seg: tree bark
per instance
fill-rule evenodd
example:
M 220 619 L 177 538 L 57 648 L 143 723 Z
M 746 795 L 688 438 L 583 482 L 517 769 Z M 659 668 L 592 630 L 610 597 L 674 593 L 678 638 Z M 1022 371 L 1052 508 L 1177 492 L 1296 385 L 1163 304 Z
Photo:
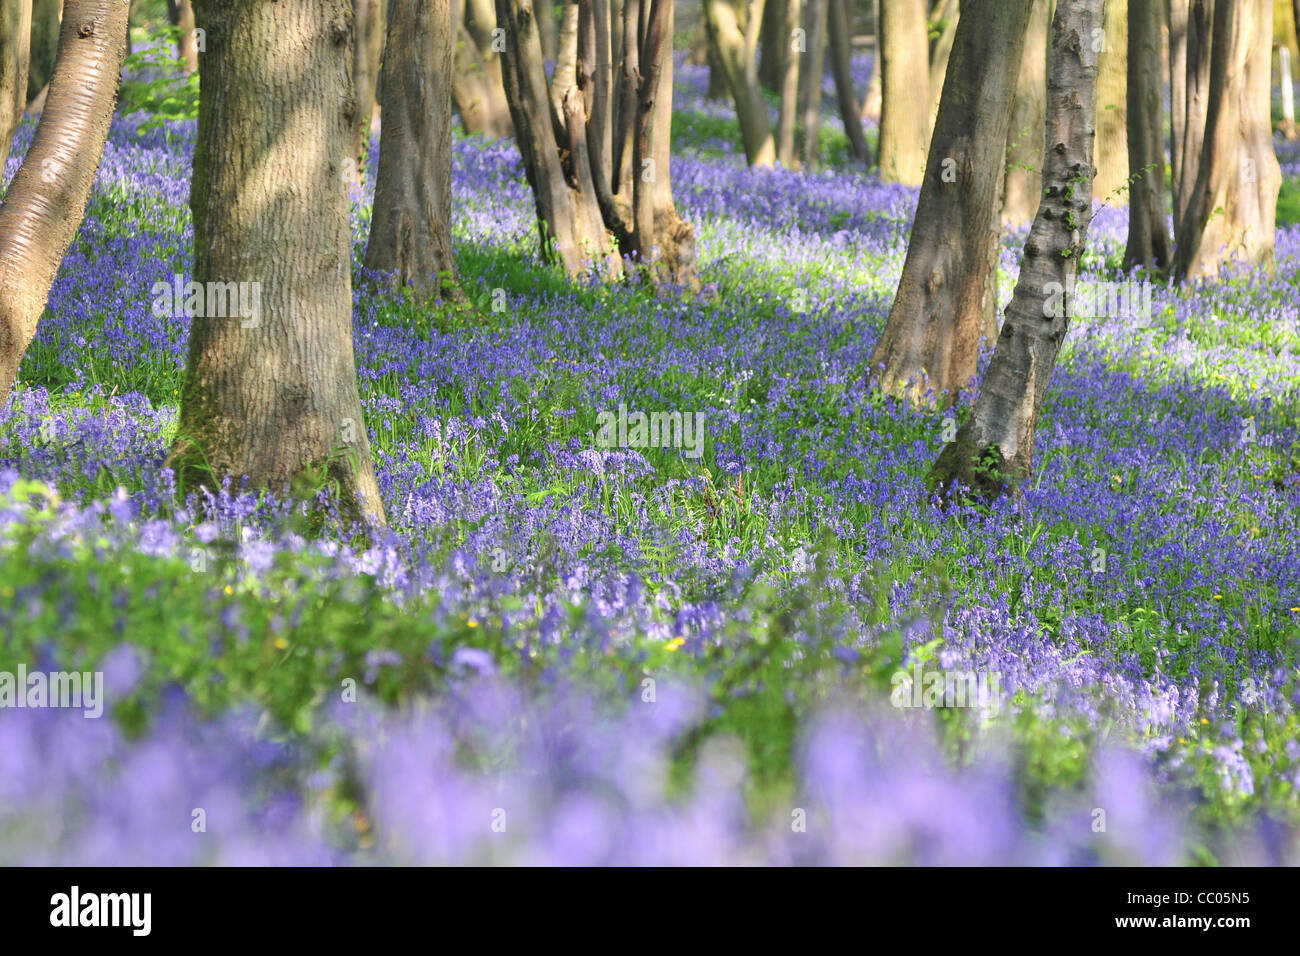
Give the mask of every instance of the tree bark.
M 547 60 L 557 59 L 559 50 L 557 32 L 555 20 L 554 0 L 535 0 L 535 6 L 543 57 Z M 560 0 L 567 3 L 569 0 Z
M 1179 235 L 1197 178 L 1205 135 L 1210 96 L 1211 40 L 1214 0 L 1172 0 L 1170 36 L 1172 136 L 1172 200 L 1174 235 Z
M 732 0 L 704 0 L 704 7 L 711 44 L 715 51 L 736 110 L 747 161 L 750 166 L 764 167 L 774 165 L 775 147 L 766 105 L 761 94 L 754 57 L 757 26 L 761 21 L 763 0 L 750 0 L 742 5 L 747 9 L 747 18 L 743 23 Z
M 32 17 L 30 47 L 30 60 L 27 90 L 27 101 L 30 105 L 50 81 L 58 48 L 62 5 L 61 0 L 35 0 L 32 4 Z
M 796 143 L 795 139 L 798 98 L 799 65 L 807 46 L 803 41 L 796 44 L 795 27 L 800 21 L 800 0 L 786 0 L 785 22 L 792 25 L 786 32 L 784 39 L 786 50 L 780 86 L 781 98 L 776 147 L 777 160 L 786 168 L 795 168 L 797 160 L 795 153 Z
M 27 102 L 30 43 L 32 28 L 32 0 L 0 0 L 0 141 L 3 145 L 3 155 L 0 159 L 0 171 L 7 160 L 15 129 L 22 119 Z
M 1124 205 L 1128 203 L 1127 181 L 1129 176 L 1126 111 L 1127 107 L 1127 32 L 1129 0 L 1107 0 L 1105 7 L 1104 48 L 1101 52 L 1100 73 L 1098 83 L 1097 139 L 1095 153 L 1098 172 L 1094 185 L 1094 194 L 1109 205 Z M 1147 5 L 1153 5 L 1160 0 L 1147 0 Z
M 882 181 L 918 185 L 922 183 L 928 146 L 928 118 L 926 106 L 929 101 L 928 80 L 929 54 L 925 0 L 880 0 L 880 25 L 882 68 L 882 101 L 879 146 L 879 168 Z
M 358 114 L 351 77 L 354 36 L 351 0 L 195 0 L 196 19 L 206 36 L 191 199 L 194 227 L 195 281 L 209 291 L 232 282 L 248 282 L 258 304 L 254 317 L 221 317 L 219 307 L 193 317 L 177 437 L 168 460 L 182 489 L 219 486 L 223 480 L 307 500 L 330 488 L 342 514 L 384 521 L 361 405 L 354 357 L 347 157 Z
M 353 74 L 359 117 L 352 137 L 351 154 L 355 162 L 355 182 L 360 183 L 366 168 L 379 78 L 380 65 L 385 45 L 385 12 L 386 0 L 353 0 L 356 35 L 353 59 Z
M 877 0 L 873 0 L 872 26 L 875 44 L 873 48 L 872 63 L 872 68 L 862 106 L 862 119 L 879 122 L 881 107 L 881 47 L 879 29 L 879 16 Z
M 1233 260 L 1261 268 L 1272 269 L 1276 206 L 1281 177 L 1273 146 L 1270 109 L 1272 18 L 1271 0 L 1243 0 L 1239 3 L 1216 2 L 1211 37 L 1210 93 L 1203 142 L 1194 184 L 1176 234 L 1173 271 L 1176 280 L 1205 278 L 1216 275 L 1222 263 Z
M 113 113 L 126 44 L 127 4 L 122 0 L 67 0 L 55 68 L 42 116 L 31 145 L 0 206 L 0 408 L 8 398 L 23 356 L 35 335 L 53 282 L 66 252 L 80 226 L 103 151 Z M 16 89 L 26 92 L 25 76 Z
M 808 0 L 806 7 L 806 27 L 807 53 L 802 57 L 800 110 L 803 130 L 802 161 L 805 166 L 815 166 L 818 158 L 823 79 L 824 75 L 824 53 L 826 44 L 827 0 Z
M 1096 118 L 1098 55 L 1089 39 L 1102 24 L 1102 0 L 1057 0 L 1050 36 L 1047 128 L 1042 166 L 1045 189 L 1023 253 L 1020 276 L 993 355 L 970 416 L 941 452 L 930 474 L 931 485 L 946 498 L 959 483 L 986 500 L 1014 490 L 1032 476 L 1036 419 L 1069 324 L 1073 282 L 1084 247 L 1092 212 L 1092 155 Z
M 966 11 L 958 28 L 902 274 L 886 328 L 872 358 L 873 377 L 887 394 L 907 396 L 915 405 L 948 405 L 976 374 L 980 336 L 984 328 L 999 247 L 998 210 L 1001 166 L 1030 6 L 994 0 L 966 0 Z
M 182 70 L 188 75 L 197 72 L 199 68 L 197 39 L 195 34 L 196 24 L 194 10 L 191 0 L 167 0 L 170 21 L 178 28 L 178 55 Z
M 1137 2 L 1128 6 L 1129 25 L 1127 39 L 1127 131 L 1128 165 L 1135 179 L 1131 187 L 1128 235 L 1123 265 L 1126 273 L 1136 265 L 1158 273 L 1167 270 L 1171 263 L 1165 184 L 1165 161 L 1163 87 L 1161 72 L 1162 4 Z
M 857 162 L 865 164 L 869 162 L 870 156 L 861 121 L 861 113 L 853 81 L 851 66 L 852 0 L 828 0 L 830 12 L 828 40 L 832 55 L 832 68 L 841 117 L 850 145 L 851 155 Z
M 1039 207 L 1042 185 L 1040 164 L 1042 156 L 1041 145 L 1045 134 L 1047 45 L 1050 11 L 1050 0 L 1033 0 L 1031 13 L 1019 70 L 1006 151 L 1001 220 L 1004 226 L 1018 226 L 1032 219 Z
M 779 0 L 773 0 L 764 4 L 760 32 L 760 56 L 758 74 L 762 87 L 779 94 L 788 63 L 793 54 L 789 40 L 792 30 L 800 25 L 798 18 L 790 19 L 787 5 Z
M 463 302 L 451 243 L 451 93 L 453 54 L 449 0 L 389 0 L 379 163 L 371 228 L 364 258 L 365 268 L 382 277 L 392 288 L 411 287 L 420 301 L 433 297 Z
M 936 6 L 937 20 L 943 24 L 941 31 L 934 43 L 930 58 L 929 81 L 929 92 L 930 98 L 928 116 L 929 129 L 933 130 L 937 117 L 939 103 L 960 16 L 960 7 L 957 0 L 942 0 Z
M 512 135 L 513 128 L 504 89 L 501 59 L 504 49 L 495 50 L 492 30 L 497 26 L 491 0 L 451 0 L 452 20 L 455 32 L 455 68 L 452 92 L 454 104 L 464 130 L 469 135 L 481 135 L 495 139 Z

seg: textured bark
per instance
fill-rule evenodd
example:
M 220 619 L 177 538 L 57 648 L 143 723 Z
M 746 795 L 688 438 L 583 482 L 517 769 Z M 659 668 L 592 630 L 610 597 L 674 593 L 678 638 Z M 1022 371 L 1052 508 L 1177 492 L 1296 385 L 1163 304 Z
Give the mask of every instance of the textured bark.
M 217 486 L 228 476 L 235 484 L 308 499 L 329 487 L 344 514 L 384 520 L 359 395 L 353 345 L 349 208 L 346 163 L 357 113 L 351 79 L 354 35 L 351 0 L 195 0 L 197 23 L 206 33 L 191 199 L 194 226 L 195 280 L 200 283 L 260 282 L 260 308 L 256 320 L 196 316 L 192 322 L 177 438 L 168 460 L 182 489 Z
M 0 408 L 7 400 L 23 357 L 35 334 L 51 287 L 66 252 L 81 223 L 104 148 L 113 113 L 121 67 L 125 56 L 128 6 L 125 0 L 67 0 L 55 68 L 42 117 L 31 145 L 0 206 Z M 25 91 L 25 76 L 19 89 Z
M 364 258 L 365 268 L 385 277 L 392 287 L 410 286 L 420 300 L 436 297 L 457 302 L 464 299 L 459 287 L 450 234 L 451 204 L 451 89 L 453 57 L 449 0 L 389 0 L 379 163 L 371 228 Z
M 711 44 L 715 51 L 737 113 L 747 162 L 752 166 L 771 166 L 775 159 L 775 147 L 766 105 L 761 94 L 755 61 L 755 47 L 764 4 L 762 0 L 749 0 L 743 4 L 748 17 L 742 21 L 733 0 L 704 0 L 704 8 Z
M 869 162 L 869 150 L 862 127 L 860 109 L 851 70 L 852 0 L 828 0 L 830 12 L 828 40 L 832 57 L 832 69 L 842 121 L 850 144 L 851 154 L 856 161 L 865 164 Z
M 824 73 L 828 0 L 808 0 L 805 7 L 806 13 L 805 24 L 807 44 L 807 51 L 801 59 L 801 71 L 800 110 L 803 130 L 802 161 L 807 167 L 815 166 L 818 157 L 822 96 Z
M 802 52 L 795 49 L 795 35 L 791 26 L 783 38 L 787 54 L 784 61 L 779 87 L 781 98 L 776 147 L 777 160 L 786 168 L 792 168 L 796 165 L 795 138 L 798 98 L 799 65 L 803 57 Z M 785 23 L 798 24 L 801 4 L 799 0 L 785 0 Z M 768 6 L 778 5 L 773 3 Z
M 925 0 L 880 0 L 880 18 L 882 97 L 879 149 L 879 170 L 882 181 L 918 185 L 922 182 L 928 145 L 928 116 L 925 106 L 929 101 L 928 79 L 929 57 Z
M 524 166 L 533 193 L 544 255 L 560 263 L 569 275 L 577 276 L 594 270 L 621 277 L 623 260 L 609 237 L 600 209 L 588 151 L 584 98 L 575 81 L 562 92 L 562 115 L 553 116 L 536 23 L 528 0 L 497 0 L 497 20 L 505 31 L 507 49 L 504 74 L 506 93 Z
M 1092 210 L 1092 156 L 1096 111 L 1098 55 L 1089 39 L 1101 24 L 1103 0 L 1057 0 L 1050 36 L 1047 125 L 1042 166 L 1045 189 L 1023 253 L 1020 276 L 993 355 L 969 419 L 959 428 L 955 440 L 945 446 L 931 472 L 931 484 L 946 498 L 958 482 L 983 498 L 992 498 L 1014 489 L 1032 476 L 1036 419 L 1069 324 L 1070 294 L 1055 309 L 1052 298 L 1071 287 L 1085 243 Z
M 1032 219 L 1038 209 L 1042 186 L 1040 167 L 1046 105 L 1047 39 L 1051 7 L 1049 0 L 1034 0 L 1021 59 L 1007 142 L 1001 220 L 1006 226 L 1018 226 Z
M 1001 164 L 1029 13 L 1029 5 L 992 0 L 966 0 L 966 13 L 959 24 L 901 279 L 887 324 L 872 359 L 874 380 L 889 394 L 906 396 L 916 404 L 946 405 L 975 377 L 980 339 L 990 302 L 999 244 L 998 209 Z
M 366 167 L 376 99 L 381 61 L 384 49 L 386 0 L 353 0 L 355 30 L 356 34 L 353 56 L 353 75 L 358 111 L 358 120 L 354 129 L 350 154 L 355 159 L 355 180 L 359 183 Z
M 1243 0 L 1239 3 L 1216 3 L 1211 34 L 1211 67 L 1209 105 L 1196 178 L 1177 230 L 1174 255 L 1174 275 L 1178 281 L 1214 276 L 1224 262 L 1234 260 L 1260 268 L 1272 269 L 1276 207 L 1281 177 L 1273 146 L 1270 113 L 1272 10 L 1271 0 Z
M 62 5 L 61 0 L 33 0 L 30 47 L 30 60 L 27 90 L 27 99 L 29 103 L 37 97 L 51 79 L 58 47 Z
M 1130 191 L 1129 227 L 1123 264 L 1126 272 L 1139 265 L 1156 272 L 1167 270 L 1171 263 L 1165 184 L 1165 152 L 1161 53 L 1163 9 L 1161 4 L 1136 2 L 1128 5 L 1127 66 L 1128 73 L 1127 116 L 1128 164 L 1134 178 Z
M 930 60 L 929 79 L 929 90 L 930 98 L 928 116 L 929 129 L 933 130 L 935 124 L 944 81 L 955 38 L 955 33 L 960 17 L 960 8 L 957 0 L 941 0 L 935 7 L 933 20 L 943 23 L 941 31 L 933 44 Z
M 30 40 L 32 29 L 32 0 L 0 0 L 0 143 L 3 154 L 0 158 L 0 171 L 8 157 L 14 132 L 22 118 L 27 101 Z
M 1127 181 L 1129 176 L 1127 137 L 1127 11 L 1129 0 L 1107 0 L 1105 5 L 1104 48 L 1101 54 L 1098 90 L 1097 139 L 1095 147 L 1097 174 L 1093 192 L 1101 200 L 1111 205 L 1125 205 L 1128 201 Z M 1147 0 L 1152 6 L 1159 0 Z
M 1172 199 L 1174 234 L 1178 235 L 1197 179 L 1204 140 L 1210 99 L 1211 40 L 1214 0 L 1171 0 L 1170 50 L 1172 131 Z
M 512 135 L 513 129 L 503 83 L 501 52 L 493 50 L 492 29 L 496 27 L 495 14 L 491 0 L 451 0 L 452 20 L 455 32 L 455 68 L 453 86 L 453 101 L 463 129 L 467 134 L 498 138 Z

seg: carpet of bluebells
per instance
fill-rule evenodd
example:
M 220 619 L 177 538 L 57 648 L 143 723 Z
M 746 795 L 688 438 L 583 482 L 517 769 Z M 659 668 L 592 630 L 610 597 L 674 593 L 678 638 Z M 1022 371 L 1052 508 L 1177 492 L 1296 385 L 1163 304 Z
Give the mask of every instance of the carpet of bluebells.
M 118 116 L 84 224 L 64 263 L 0 431 L 0 669 L 103 671 L 109 707 L 101 721 L 62 709 L 0 711 L 0 863 L 688 863 L 1134 864 L 1300 862 L 1300 294 L 1300 227 L 1279 227 L 1275 275 L 1235 273 L 1195 289 L 1153 285 L 1151 314 L 1076 320 L 1040 421 L 1037 474 L 1020 501 L 941 506 L 925 488 L 949 416 L 882 399 L 863 380 L 901 270 L 916 193 L 846 164 L 840 125 L 827 117 L 826 171 L 747 171 L 729 106 L 705 101 L 706 72 L 679 64 L 673 182 L 680 210 L 698 230 L 701 294 L 569 281 L 538 258 L 533 205 L 513 143 L 458 138 L 454 147 L 454 234 L 470 307 L 429 309 L 366 288 L 359 264 L 369 221 L 367 189 L 354 204 L 356 350 L 368 426 L 391 529 L 373 533 L 308 521 L 304 507 L 239 491 L 179 500 L 163 461 L 175 430 L 189 320 L 153 315 L 151 288 L 193 268 L 188 196 L 194 120 Z M 707 436 L 701 459 L 672 448 L 599 448 L 596 416 L 623 403 L 633 410 L 702 412 Z M 977 706 L 894 707 L 894 674 L 928 668 L 998 676 L 996 695 Z M 1094 220 L 1084 272 L 1096 281 L 1119 281 L 1127 211 L 1104 206 Z M 1025 227 L 1006 233 L 999 286 L 1005 303 L 1014 283 Z M 1300 153 L 1279 140 L 1285 176 L 1300 177 Z M 21 126 L 5 176 L 12 176 L 34 130 Z

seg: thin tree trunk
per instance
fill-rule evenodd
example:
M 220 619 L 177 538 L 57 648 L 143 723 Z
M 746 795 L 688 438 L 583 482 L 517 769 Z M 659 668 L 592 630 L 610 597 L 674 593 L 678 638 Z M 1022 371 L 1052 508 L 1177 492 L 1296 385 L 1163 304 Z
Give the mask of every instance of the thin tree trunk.
M 1289 44 L 1284 43 L 1279 45 L 1278 51 L 1279 63 L 1279 81 L 1281 89 L 1282 109 L 1281 129 L 1286 139 L 1293 141 L 1300 137 L 1300 133 L 1297 129 L 1294 99 L 1294 85 Z
M 1270 109 L 1271 79 L 1272 4 L 1270 0 L 1243 0 L 1239 3 L 1217 2 L 1211 34 L 1211 65 L 1209 105 L 1196 179 L 1176 235 L 1173 272 L 1177 281 L 1215 276 L 1223 262 L 1234 260 L 1260 268 L 1272 269 L 1276 207 L 1281 177 L 1273 146 Z
M 736 110 L 748 165 L 759 167 L 771 166 L 775 159 L 775 147 L 766 105 L 761 94 L 754 57 L 754 40 L 758 34 L 757 24 L 761 21 L 763 0 L 749 0 L 744 5 L 749 14 L 743 27 L 732 0 L 703 0 L 711 44 L 715 50 Z
M 880 41 L 878 4 L 877 0 L 873 0 L 872 27 L 875 41 L 872 56 L 872 68 L 862 106 L 862 118 L 866 120 L 879 121 L 881 113 L 881 45 Z
M 879 146 L 879 168 L 882 181 L 918 185 L 922 183 L 928 146 L 928 82 L 929 54 L 925 0 L 880 0 L 880 27 L 882 66 L 882 101 Z
M 355 182 L 360 182 L 368 161 L 368 147 L 372 130 L 380 67 L 385 41 L 385 12 L 386 0 L 353 0 L 356 35 L 353 59 L 353 74 L 359 115 L 352 139 L 351 155 L 355 162 Z
M 491 0 L 452 0 L 452 20 L 455 33 L 455 68 L 452 92 L 454 104 L 464 130 L 468 135 L 482 135 L 494 139 L 512 135 L 513 129 L 503 84 L 502 61 L 504 46 L 493 37 L 492 32 L 496 25 L 495 14 Z
M 779 94 L 788 63 L 792 55 L 789 38 L 794 28 L 799 26 L 798 18 L 789 19 L 787 5 L 779 0 L 773 0 L 764 5 L 760 31 L 760 44 L 759 79 L 764 88 Z
M 959 25 L 900 283 L 884 332 L 872 358 L 873 377 L 888 394 L 905 395 L 916 404 L 949 404 L 974 378 L 999 246 L 998 207 L 1001 168 L 1021 54 L 1029 16 L 1029 6 L 996 0 L 966 0 L 966 13 Z
M 806 7 L 806 23 L 807 52 L 802 58 L 800 110 L 802 116 L 803 138 L 802 161 L 804 165 L 811 167 L 815 165 L 818 158 L 824 64 L 824 54 L 826 43 L 827 6 L 829 0 L 808 0 Z
M 849 141 L 852 156 L 858 163 L 867 164 L 870 159 L 869 150 L 862 127 L 860 109 L 853 81 L 851 64 L 852 0 L 828 0 L 830 8 L 829 33 L 828 40 L 832 56 L 832 68 L 842 121 Z
M 364 258 L 365 268 L 383 276 L 394 287 L 411 286 L 419 300 L 435 297 L 462 302 L 450 235 L 451 205 L 451 89 L 453 62 L 449 0 L 389 0 L 379 163 L 371 228 Z
M 191 0 L 169 0 L 169 7 L 174 7 L 173 22 L 178 29 L 178 54 L 182 69 L 187 74 L 193 74 L 199 70 L 199 52 L 195 31 L 196 27 L 195 14 Z
M 929 74 L 929 85 L 930 99 L 928 117 L 929 127 L 932 131 L 936 121 L 939 102 L 960 16 L 960 8 L 958 0 L 947 0 L 936 6 L 936 12 L 942 6 L 942 12 L 938 19 L 943 23 L 942 29 L 934 44 L 931 55 Z
M 32 18 L 30 48 L 30 60 L 27 91 L 27 100 L 29 104 L 34 100 L 50 81 L 58 48 L 62 4 L 61 0 L 35 0 L 32 4 Z
M 787 49 L 780 84 L 781 99 L 776 148 L 777 160 L 786 168 L 794 168 L 796 163 L 795 148 L 795 137 L 798 102 L 798 83 L 800 62 L 806 50 L 806 36 L 802 31 L 795 33 L 797 26 L 791 26 L 783 39 Z M 786 0 L 785 22 L 794 25 L 799 24 L 800 0 Z
M 1173 86 L 1174 135 L 1172 148 L 1173 162 L 1173 220 L 1175 238 L 1179 235 L 1198 175 L 1205 134 L 1211 92 L 1210 81 L 1214 0 L 1172 0 L 1171 39 L 1171 72 L 1177 62 L 1182 62 L 1181 81 Z M 1175 46 L 1181 32 L 1181 42 Z
M 0 172 L 9 155 L 15 129 L 22 119 L 27 101 L 30 42 L 32 30 L 32 0 L 0 0 L 0 141 L 3 145 L 3 155 L 0 159 Z
M 1161 69 L 1162 7 L 1159 3 L 1136 2 L 1128 6 L 1129 25 L 1127 39 L 1127 125 L 1128 165 L 1135 179 L 1132 185 L 1127 243 L 1123 264 L 1126 272 L 1139 265 L 1151 271 L 1162 272 L 1171 264 L 1165 183 L 1165 158 L 1163 96 Z
M 1095 150 L 1098 172 L 1094 185 L 1094 194 L 1109 205 L 1125 205 L 1128 201 L 1127 181 L 1129 176 L 1126 111 L 1127 107 L 1127 11 L 1129 0 L 1107 0 L 1105 5 L 1104 48 L 1101 52 L 1100 74 L 1098 84 L 1097 140 Z M 1153 6 L 1159 0 L 1147 0 Z
M 1021 61 L 1007 142 L 1001 220 L 1005 226 L 1018 226 L 1032 219 L 1039 207 L 1042 185 L 1040 164 L 1042 156 L 1041 145 L 1045 134 L 1047 46 L 1050 11 L 1050 0 L 1034 0 Z
M 539 35 L 544 59 L 548 60 L 557 59 L 559 50 L 554 7 L 554 0 L 534 0 L 534 4 L 539 28 Z M 562 3 L 570 0 L 561 0 Z
M 276 2 L 195 0 L 196 19 L 206 36 L 191 202 L 194 223 L 195 281 L 208 292 L 207 306 L 192 322 L 177 438 L 167 462 L 176 470 L 180 489 L 219 486 L 224 479 L 310 501 L 321 489 L 331 489 L 343 514 L 384 520 L 363 417 L 354 358 L 347 160 L 357 116 L 351 78 L 354 35 L 351 0 L 280 0 Z M 254 316 L 224 317 L 212 291 L 234 282 L 253 283 Z
M 80 226 L 102 155 L 113 113 L 126 43 L 127 5 L 120 0 L 67 0 L 56 63 L 44 110 L 31 145 L 0 206 L 0 408 L 8 398 L 24 354 L 35 335 L 54 280 L 66 252 Z M 26 93 L 26 77 L 14 89 Z
M 931 484 L 946 498 L 958 482 L 986 500 L 1010 491 L 1033 475 L 1036 420 L 1069 324 L 1073 282 L 1084 249 L 1092 212 L 1092 156 L 1096 117 L 1098 54 L 1090 40 L 1094 29 L 1101 28 L 1103 0 L 1057 0 L 1050 36 L 1047 128 L 1042 166 L 1045 190 L 1022 256 L 1020 276 L 993 355 L 970 416 L 941 452 L 931 472 Z

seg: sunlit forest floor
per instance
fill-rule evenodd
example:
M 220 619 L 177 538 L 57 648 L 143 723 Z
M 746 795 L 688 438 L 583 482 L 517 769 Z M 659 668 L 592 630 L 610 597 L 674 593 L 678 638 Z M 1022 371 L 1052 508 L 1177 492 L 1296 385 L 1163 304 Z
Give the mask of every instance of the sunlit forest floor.
M 1152 283 L 1152 313 L 1075 322 L 1039 425 L 1036 478 L 1021 502 L 940 508 L 924 487 L 948 417 L 884 400 L 863 382 L 901 270 L 916 193 L 849 166 L 839 125 L 827 119 L 822 172 L 747 171 L 729 105 L 705 102 L 706 71 L 678 61 L 673 185 L 680 212 L 696 225 L 704 289 L 699 295 L 569 281 L 539 260 L 533 203 L 512 142 L 455 141 L 453 231 L 470 307 L 430 310 L 364 289 L 359 264 L 369 224 L 368 194 L 354 204 L 356 346 L 364 404 L 391 531 L 375 537 L 310 525 L 297 507 L 237 493 L 178 502 L 162 463 L 174 432 L 189 320 L 154 316 L 152 287 L 192 272 L 189 182 L 194 120 L 135 113 L 116 120 L 90 207 L 0 426 L 0 669 L 104 671 L 109 715 L 14 709 L 0 714 L 0 863 L 317 862 L 1300 863 L 1300 435 L 1300 226 L 1279 227 L 1275 275 L 1241 273 L 1183 291 Z M 704 449 L 598 447 L 598 415 L 618 408 L 703 414 Z M 938 672 L 996 679 L 979 706 L 920 706 L 895 675 Z M 1095 216 L 1083 272 L 1094 281 L 1119 280 L 1127 211 L 1112 203 Z M 1006 234 L 999 283 L 1004 304 L 1014 283 L 1024 228 Z M 1300 175 L 1300 151 L 1279 141 L 1286 201 Z M 31 140 L 30 120 L 20 131 L 6 181 Z

